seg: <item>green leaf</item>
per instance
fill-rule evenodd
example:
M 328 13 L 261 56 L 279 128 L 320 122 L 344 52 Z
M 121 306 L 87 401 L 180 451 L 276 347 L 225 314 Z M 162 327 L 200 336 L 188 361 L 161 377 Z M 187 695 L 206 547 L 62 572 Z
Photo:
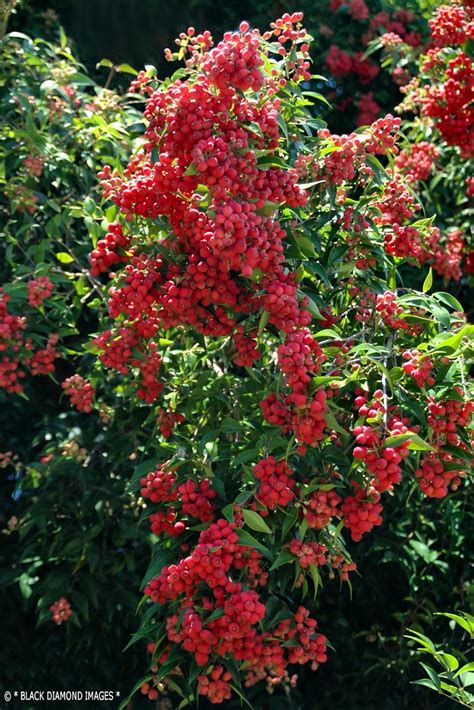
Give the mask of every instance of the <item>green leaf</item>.
M 85 199 L 83 204 L 84 210 L 88 215 L 92 215 L 95 211 L 96 205 L 95 201 L 89 196 L 88 195 Z
M 269 312 L 268 312 L 264 310 L 261 315 L 258 328 L 258 335 L 261 336 L 269 320 Z
M 137 74 L 138 76 L 138 71 L 131 66 L 131 65 L 124 63 L 119 65 L 115 66 L 115 70 L 118 72 L 131 74 L 136 76 Z
M 429 666 L 425 664 L 420 662 L 420 664 L 424 669 L 427 673 L 432 682 L 435 684 L 437 690 L 439 690 L 441 686 L 441 682 L 439 677 L 437 673 Z
M 74 258 L 69 254 L 65 252 L 59 252 L 55 254 L 55 255 L 58 261 L 62 263 L 66 264 L 70 263 L 74 261 Z
M 111 60 L 107 59 L 101 59 L 96 65 L 96 69 L 100 68 L 101 67 L 111 68 L 113 67 L 113 63 Z
M 302 236 L 298 236 L 295 240 L 302 254 L 307 257 L 316 257 L 316 252 L 314 246 L 312 242 L 308 237 Z
M 225 608 L 221 607 L 217 609 L 206 619 L 205 623 L 207 624 L 217 619 L 222 617 L 225 613 L 224 609 Z
M 462 305 L 452 294 L 444 292 L 437 292 L 433 294 L 434 298 L 443 302 L 447 305 L 451 306 L 455 311 L 461 312 L 465 311 Z
M 443 612 L 437 612 L 436 615 L 441 615 L 451 619 L 455 621 L 459 626 L 465 630 L 472 636 L 474 636 L 474 618 L 469 614 L 464 614 L 464 617 L 456 614 Z
M 257 449 L 249 449 L 243 451 L 237 455 L 233 461 L 233 467 L 238 467 L 245 463 L 249 461 L 254 461 L 258 453 Z
M 19 585 L 23 598 L 27 599 L 33 594 L 30 584 L 30 578 L 29 574 L 25 572 L 20 576 L 19 581 Z
M 438 655 L 438 659 L 440 663 L 446 667 L 448 671 L 452 672 L 457 670 L 459 666 L 459 661 L 452 655 L 441 651 Z
M 239 544 L 246 546 L 251 547 L 257 550 L 267 557 L 268 559 L 272 559 L 272 554 L 271 556 L 270 550 L 261 543 L 249 533 L 245 530 L 240 529 L 236 531 L 238 535 L 239 539 Z
M 454 676 L 455 678 L 465 673 L 472 672 L 474 672 L 474 662 L 470 662 L 458 669 Z
M 406 432 L 406 433 L 395 435 L 387 438 L 384 442 L 384 447 L 400 446 L 402 444 L 408 441 L 410 442 L 408 449 L 418 451 L 416 450 L 425 451 L 436 451 L 436 449 L 413 432 Z
M 432 563 L 437 559 L 439 555 L 436 551 L 432 550 L 424 543 L 418 540 L 410 540 L 409 543 L 410 545 L 421 558 L 428 564 Z
M 294 555 L 286 548 L 281 551 L 273 564 L 270 568 L 270 571 L 274 570 L 281 566 L 289 563 L 294 561 L 295 559 Z
M 431 288 L 433 284 L 433 275 L 432 268 L 430 268 L 428 273 L 423 283 L 422 290 L 423 293 L 427 293 Z
M 434 682 L 429 679 L 423 679 L 418 680 L 410 682 L 413 684 L 418 685 L 419 685 L 430 688 L 431 689 L 437 692 L 438 692 L 439 688 L 438 687 Z
M 223 508 L 221 512 L 222 516 L 230 522 L 233 523 L 234 521 L 233 508 L 234 510 L 234 503 L 230 503 Z
M 314 588 L 314 594 L 313 598 L 316 599 L 317 594 L 319 586 L 322 586 L 321 577 L 319 571 L 317 567 L 314 563 L 309 564 L 309 569 L 311 576 L 313 580 Z
M 250 510 L 243 509 L 242 514 L 246 524 L 254 531 L 261 532 L 266 534 L 270 534 L 273 532 L 271 530 L 264 520 L 257 512 Z

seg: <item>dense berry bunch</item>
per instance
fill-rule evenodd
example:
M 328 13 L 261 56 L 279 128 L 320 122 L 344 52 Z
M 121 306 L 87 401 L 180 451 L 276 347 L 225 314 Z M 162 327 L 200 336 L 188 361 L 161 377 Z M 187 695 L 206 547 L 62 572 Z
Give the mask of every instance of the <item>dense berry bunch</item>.
M 164 466 L 159 466 L 156 470 L 149 473 L 144 477 L 140 479 L 140 492 L 143 497 L 150 499 L 153 503 L 162 502 L 169 502 L 178 499 L 178 493 L 174 490 L 177 480 L 174 470 L 169 470 Z
M 157 420 L 162 436 L 166 439 L 170 438 L 171 435 L 176 424 L 180 424 L 185 421 L 185 417 L 181 413 L 170 410 L 167 411 L 162 408 L 160 408 L 158 415 Z
M 381 518 L 382 506 L 380 503 L 380 494 L 372 488 L 368 493 L 357 487 L 354 496 L 347 496 L 344 501 L 341 507 L 341 511 L 344 517 L 344 525 L 349 528 L 353 541 L 360 541 L 363 535 L 371 531 L 374 526 L 378 526 L 382 524 L 382 516 Z
M 419 468 L 415 470 L 415 475 L 418 479 L 421 490 L 429 497 L 441 498 L 447 495 L 449 486 L 454 490 L 459 486 L 461 478 L 465 476 L 465 463 L 463 459 L 453 454 L 453 448 L 460 448 L 460 454 L 469 451 L 469 446 L 459 437 L 459 431 L 470 426 L 474 409 L 474 402 L 465 400 L 461 388 L 457 388 L 452 394 L 452 398 L 442 400 L 438 400 L 434 397 L 428 397 L 428 422 L 433 432 L 431 439 L 434 450 L 422 457 Z
M 410 182 L 415 182 L 428 179 L 433 166 L 433 161 L 439 155 L 439 150 L 432 144 L 422 140 L 421 142 L 411 145 L 409 149 L 401 151 L 396 158 L 396 166 L 406 177 Z
M 471 8 L 460 5 L 452 4 L 450 5 L 442 5 L 437 8 L 434 18 L 430 19 L 429 23 L 434 41 L 438 47 L 444 47 L 450 45 L 460 45 L 465 44 L 466 40 L 474 38 L 474 24 L 471 15 L 472 13 Z
M 214 508 L 212 501 L 216 496 L 216 492 L 212 489 L 210 480 L 205 478 L 197 485 L 191 478 L 178 486 L 178 493 L 182 508 L 184 513 L 203 522 L 207 522 L 214 519 Z
M 64 596 L 59 599 L 50 606 L 51 617 L 53 622 L 59 625 L 67 620 L 73 613 L 69 602 Z
M 87 413 L 91 413 L 93 406 L 93 401 L 95 390 L 93 386 L 79 374 L 76 374 L 63 381 L 61 386 L 70 399 L 73 406 L 79 411 Z
M 308 40 L 297 13 L 280 18 L 263 37 L 244 23 L 215 47 L 209 33 L 184 32 L 176 41 L 188 68 L 168 82 L 136 81 L 146 95 L 144 143 L 122 172 L 106 166 L 100 173 L 105 198 L 114 202 L 121 214 L 90 258 L 94 276 L 113 268 L 108 306 L 113 325 L 94 340 L 101 363 L 130 381 L 141 401 L 140 416 L 148 410 L 166 440 L 179 423 L 176 438 L 156 444 L 156 469 L 139 478 L 138 503 L 159 541 L 144 591 L 150 607 L 142 624 L 152 643 L 151 677 L 141 687 L 150 698 L 174 676 L 192 695 L 204 695 L 212 703 L 228 702 L 237 673 L 246 687 L 263 680 L 270 687 L 297 682 L 289 666 L 308 664 L 314 669 L 326 660 L 326 640 L 301 602 L 322 576 L 346 580 L 355 566 L 345 549 L 340 529 L 348 529 L 355 542 L 382 522 L 382 493 L 394 493 L 407 467 L 412 473 L 419 464 L 410 447 L 423 426 L 417 422 L 421 385 L 431 388 L 440 361 L 435 346 L 428 352 L 414 348 L 413 335 L 435 337 L 437 324 L 429 311 L 430 297 L 398 288 L 397 259 L 436 265 L 438 236 L 429 223 L 412 224 L 419 206 L 411 185 L 427 177 L 437 153 L 425 146 L 398 154 L 399 119 L 389 114 L 356 133 L 333 135 L 307 112 L 303 81 L 309 77 Z M 374 76 L 374 68 L 356 53 L 349 60 L 363 82 Z M 355 18 L 365 16 L 365 4 L 354 1 L 349 9 Z M 445 448 L 447 443 L 423 442 L 423 451 Z M 400 17 L 388 31 L 402 31 L 408 20 Z M 408 417 L 401 404 L 411 397 L 416 399 Z M 373 30 L 380 28 L 387 18 L 379 16 Z M 164 663 L 170 670 L 158 681 Z
M 9 296 L 0 290 L 0 386 L 6 389 L 7 392 L 23 392 L 23 387 L 20 379 L 25 377 L 25 371 L 20 365 L 22 360 L 21 353 L 21 347 L 28 347 L 24 340 L 23 334 L 26 327 L 26 318 L 14 315 L 8 312 L 8 308 Z
M 403 357 L 406 361 L 402 366 L 403 370 L 413 378 L 419 387 L 430 386 L 436 383 L 432 375 L 433 364 L 432 361 L 428 355 L 423 355 L 420 351 L 415 350 L 403 352 Z
M 30 306 L 35 307 L 40 306 L 46 298 L 47 300 L 54 290 L 54 286 L 49 277 L 45 276 L 33 279 L 28 282 L 28 301 Z
M 51 374 L 54 370 L 54 361 L 61 356 L 58 349 L 59 335 L 51 333 L 43 347 L 35 349 L 28 331 L 30 323 L 28 318 L 10 313 L 8 306 L 11 297 L 0 289 L 0 388 L 4 388 L 9 393 L 20 393 L 24 391 L 24 381 L 28 372 L 33 376 L 38 375 Z M 30 305 L 39 306 L 52 290 L 52 284 L 48 277 L 44 282 L 41 277 L 30 282 L 28 293 Z
M 328 358 L 323 352 L 318 342 L 313 337 L 308 329 L 305 328 L 286 335 L 285 342 L 278 347 L 278 354 L 279 366 L 282 372 L 285 376 L 287 385 L 292 389 L 293 393 L 306 393 L 308 384 L 311 380 L 311 375 L 315 375 L 318 372 L 320 365 Z
M 260 482 L 257 495 L 261 503 L 271 510 L 276 508 L 278 505 L 285 506 L 294 498 L 294 492 L 295 482 L 292 476 L 292 472 L 288 467 L 285 462 L 278 462 L 274 457 L 270 456 L 255 465 L 253 471 L 254 475 Z
M 315 491 L 306 502 L 306 506 L 304 516 L 309 528 L 320 529 L 327 527 L 333 517 L 340 517 L 341 515 L 339 507 L 342 499 L 334 489 L 327 491 Z
M 218 704 L 230 699 L 231 695 L 231 689 L 229 681 L 231 680 L 232 676 L 230 672 L 224 669 L 223 665 L 216 665 L 208 675 L 198 675 L 198 693 L 207 697 L 210 702 L 214 704 Z
M 52 334 L 48 336 L 46 347 L 37 350 L 31 355 L 31 359 L 29 361 L 29 365 L 32 375 L 45 375 L 54 372 L 54 360 L 60 357 L 60 353 L 56 348 L 59 338 L 58 334 Z
M 327 549 L 325 546 L 315 542 L 304 543 L 303 541 L 294 538 L 290 543 L 289 548 L 291 553 L 297 558 L 302 569 L 308 568 L 312 564 L 319 566 L 326 564 Z
M 130 238 L 126 236 L 123 232 L 122 226 L 118 223 L 109 225 L 109 229 L 104 238 L 98 241 L 96 246 L 89 256 L 90 265 L 91 265 L 90 271 L 93 276 L 98 276 L 100 273 L 109 271 L 115 264 L 128 261 L 127 256 L 123 253 L 128 249 L 130 242 Z
M 233 338 L 233 342 L 236 351 L 233 360 L 236 365 L 243 366 L 252 366 L 255 362 L 261 358 L 262 354 L 258 347 L 256 336 L 258 331 L 254 330 L 246 334 L 243 327 L 239 325 Z
M 426 87 L 425 94 L 421 97 L 423 114 L 434 119 L 437 127 L 446 142 L 450 145 L 456 145 L 460 147 L 462 156 L 468 159 L 474 155 L 474 138 L 470 129 L 474 120 L 474 109 L 470 100 L 474 84 L 474 73 L 471 59 L 463 51 L 459 51 L 457 55 L 445 63 L 444 58 L 441 54 L 435 60 L 435 67 L 445 66 L 446 80 L 442 83 L 436 84 Z
M 43 156 L 30 154 L 23 160 L 23 164 L 27 171 L 30 175 L 36 177 L 40 177 L 42 173 L 45 160 Z
M 369 403 L 366 395 L 362 390 L 354 401 L 360 415 L 366 418 L 366 424 L 357 424 L 353 430 L 357 444 L 353 451 L 354 458 L 363 461 L 368 471 L 373 477 L 370 484 L 380 493 L 390 490 L 401 480 L 401 463 L 408 455 L 408 441 L 392 446 L 387 445 L 387 439 L 406 433 L 409 429 L 406 425 L 409 420 L 403 420 L 394 413 L 389 415 L 389 410 L 382 390 L 376 390 L 373 396 L 373 400 Z

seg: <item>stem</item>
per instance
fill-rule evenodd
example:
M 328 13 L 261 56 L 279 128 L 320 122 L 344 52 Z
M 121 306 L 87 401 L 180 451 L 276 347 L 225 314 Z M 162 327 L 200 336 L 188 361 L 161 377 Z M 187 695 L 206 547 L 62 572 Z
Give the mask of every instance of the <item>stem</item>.
M 114 66 L 113 65 L 110 69 L 110 71 L 108 77 L 104 86 L 104 89 L 108 89 L 112 80 L 113 77 L 116 71 Z
M 17 1 L 18 0 L 0 0 L 0 40 L 5 36 L 10 15 Z

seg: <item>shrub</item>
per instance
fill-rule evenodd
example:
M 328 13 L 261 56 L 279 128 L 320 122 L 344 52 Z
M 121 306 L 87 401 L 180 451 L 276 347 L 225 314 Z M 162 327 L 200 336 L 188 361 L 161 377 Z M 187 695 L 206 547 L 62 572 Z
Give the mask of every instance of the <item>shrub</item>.
M 429 221 L 413 221 L 415 199 L 393 163 L 400 120 L 389 115 L 356 134 L 333 136 L 311 112 L 309 38 L 297 13 L 277 21 L 263 36 L 244 23 L 214 48 L 209 33 L 196 34 L 193 27 L 179 37 L 179 56 L 186 59 L 186 70 L 159 84 L 142 74 L 133 85 L 148 94 L 143 148 L 133 155 L 123 173 L 106 165 L 100 174 L 105 198 L 117 204 L 123 216 L 111 229 L 128 243 L 128 265 L 114 268 L 108 308 L 114 323 L 94 340 L 101 364 L 120 375 L 125 394 L 150 404 L 149 418 L 161 421 L 163 407 L 183 420 L 165 444 L 144 443 L 133 483 L 148 502 L 151 529 L 160 538 L 144 584 L 149 605 L 135 640 L 149 637 L 151 672 L 137 684 L 152 699 L 167 687 L 190 701 L 197 693 L 218 704 L 261 681 L 290 687 L 295 683 L 294 668 L 308 663 L 314 669 L 327 660 L 327 641 L 312 612 L 321 585 L 336 575 L 345 582 L 357 566 L 348 555 L 343 530 L 356 542 L 382 522 L 383 500 L 406 477 L 428 497 L 440 498 L 459 486 L 469 467 L 469 404 L 462 354 L 472 330 L 449 312 L 463 309 L 449 293 L 429 295 L 431 271 L 420 294 L 403 288 L 396 266 L 431 261 Z

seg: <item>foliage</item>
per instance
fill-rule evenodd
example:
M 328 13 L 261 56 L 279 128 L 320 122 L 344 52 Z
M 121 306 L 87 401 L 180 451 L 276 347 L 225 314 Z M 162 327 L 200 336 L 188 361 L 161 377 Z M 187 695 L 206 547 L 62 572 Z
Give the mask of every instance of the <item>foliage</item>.
M 348 136 L 331 135 L 320 116 L 326 109 L 319 78 L 309 79 L 309 38 L 292 18 L 263 39 L 244 26 L 212 51 L 208 35 L 182 34 L 180 53 L 189 63 L 171 79 L 157 82 L 152 67 L 135 77 L 127 97 L 97 86 L 73 56 L 63 32 L 58 45 L 12 33 L 1 44 L 4 75 L 0 96 L 3 199 L 2 398 L 9 415 L 2 434 L 2 603 L 5 610 L 6 688 L 23 679 L 25 687 L 115 687 L 126 696 L 144 668 L 145 639 L 152 654 L 149 673 L 136 684 L 150 697 L 181 694 L 186 704 L 224 699 L 228 706 L 267 707 L 270 689 L 272 706 L 312 707 L 316 682 L 323 709 L 346 704 L 348 688 L 357 690 L 351 707 L 381 707 L 389 680 L 395 706 L 430 707 L 422 688 L 410 687 L 415 661 L 402 638 L 408 627 L 423 634 L 437 608 L 465 608 L 471 594 L 465 560 L 471 513 L 468 507 L 469 432 L 468 372 L 472 328 L 463 321 L 461 304 L 448 292 L 430 294 L 437 255 L 430 219 L 413 213 L 419 198 L 404 176 L 396 154 L 398 121 L 391 116 Z M 227 572 L 224 589 L 210 567 L 187 574 L 187 566 L 204 553 Z M 177 564 L 176 591 L 156 589 L 168 565 Z M 197 113 L 207 107 L 204 126 L 186 112 L 188 90 Z M 314 680 L 311 667 L 326 661 L 326 635 L 336 650 Z M 104 62 L 111 74 L 137 74 L 129 65 Z M 424 284 L 416 293 L 404 281 L 409 267 Z M 106 163 L 101 175 L 106 200 L 98 204 L 95 173 Z M 239 74 L 234 64 L 243 50 L 252 72 Z M 65 654 L 75 660 L 59 675 L 56 670 Z M 288 51 L 276 39 L 282 29 Z M 138 605 L 141 579 L 146 595 Z
M 112 423 L 114 413 L 103 410 L 92 418 L 72 411 L 58 383 L 74 374 L 82 357 L 84 369 L 90 368 L 94 357 L 84 357 L 83 345 L 94 328 L 103 299 L 101 284 L 88 273 L 87 255 L 100 230 L 92 197 L 97 167 L 105 160 L 115 161 L 129 150 L 135 131 L 140 128 L 140 114 L 121 97 L 94 84 L 74 58 L 63 35 L 59 46 L 16 33 L 8 35 L 1 44 L 2 67 L 0 148 L 2 192 L 2 324 L 1 345 L 2 411 L 9 412 L 2 426 L 1 458 L 2 474 L 2 548 L 1 563 L 4 646 L 9 657 L 2 660 L 4 686 L 13 688 L 21 677 L 24 688 L 76 687 L 80 683 L 99 690 L 121 677 L 123 693 L 141 655 L 132 651 L 122 657 L 116 651 L 124 647 L 134 626 L 134 615 L 148 540 L 136 536 L 137 505 L 123 495 L 135 435 L 129 432 L 129 415 L 125 412 L 118 423 Z M 74 612 L 69 622 L 57 629 L 52 628 L 50 606 L 66 595 Z M 74 657 L 74 664 L 62 665 L 64 656 Z M 50 669 L 64 667 L 60 677 Z M 118 458 L 106 458 L 112 450 Z
M 443 670 L 439 673 L 426 663 L 421 663 L 428 677 L 414 682 L 420 685 L 427 687 L 449 698 L 466 707 L 472 707 L 474 700 L 474 694 L 468 690 L 474 685 L 474 662 L 466 662 L 466 657 L 463 653 L 460 660 L 454 655 L 455 651 L 449 653 L 443 650 L 439 650 L 428 637 L 409 628 L 410 633 L 407 637 L 418 644 L 418 650 L 423 653 L 431 655 L 436 662 Z M 464 613 L 459 614 L 445 613 L 441 615 L 450 619 L 463 630 L 464 634 L 471 641 L 474 637 L 474 619 L 470 614 Z
M 434 266 L 446 281 L 462 278 L 461 266 L 472 284 L 473 261 L 472 230 L 473 160 L 472 129 L 473 113 L 470 98 L 473 84 L 472 51 L 469 36 L 472 31 L 472 8 L 453 3 L 438 7 L 429 20 L 430 36 L 427 43 L 415 48 L 410 47 L 396 35 L 385 37 L 373 44 L 373 49 L 384 47 L 385 58 L 384 63 L 389 71 L 403 73 L 402 89 L 404 98 L 397 111 L 406 115 L 404 123 L 407 143 L 397 160 L 420 197 L 427 215 L 433 216 L 440 231 L 439 236 L 442 248 Z
M 457 488 L 469 467 L 469 405 L 463 359 L 472 329 L 449 314 L 462 308 L 449 293 L 427 295 L 432 283 L 429 272 L 421 294 L 402 288 L 397 265 L 430 261 L 430 220 L 413 221 L 412 200 L 391 158 L 399 122 L 388 115 L 360 133 L 334 137 L 308 109 L 322 98 L 307 89 L 309 38 L 295 14 L 279 21 L 263 37 L 244 24 L 213 50 L 209 33 L 181 33 L 177 57 L 186 58 L 186 70 L 161 83 L 142 72 L 131 86 L 147 95 L 145 142 L 122 173 L 107 166 L 100 172 L 105 196 L 117 204 L 126 219 L 109 227 L 112 254 L 128 263 L 114 272 L 108 308 L 115 323 L 94 341 L 102 364 L 121 375 L 126 393 L 152 405 L 149 417 L 166 423 L 166 445 L 145 445 L 132 484 L 151 505 L 148 522 L 160 541 L 146 577 L 145 595 L 150 599 L 137 639 L 147 635 L 153 660 L 141 690 L 153 699 L 166 687 L 181 694 L 186 705 L 198 692 L 217 704 L 265 679 L 270 687 L 295 685 L 287 667 L 309 663 L 313 669 L 326 660 L 326 641 L 309 612 L 336 569 L 343 582 L 356 567 L 348 555 L 343 528 L 357 541 L 381 523 L 381 496 L 409 475 L 427 496 L 438 498 Z M 94 256 L 105 272 L 108 250 Z

